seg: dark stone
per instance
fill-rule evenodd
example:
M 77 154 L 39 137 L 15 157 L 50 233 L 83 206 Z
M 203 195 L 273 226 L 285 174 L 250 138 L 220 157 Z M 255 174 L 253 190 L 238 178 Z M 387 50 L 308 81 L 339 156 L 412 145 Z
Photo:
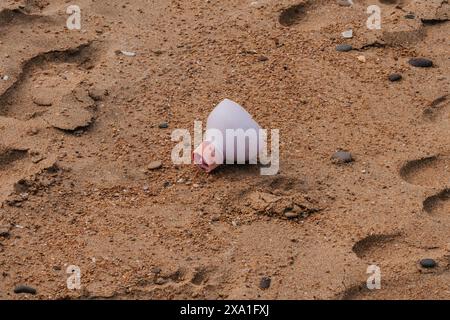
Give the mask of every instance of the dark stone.
M 397 73 L 396 73 L 389 75 L 389 80 L 392 82 L 400 81 L 402 79 L 402 75 Z
M 406 14 L 404 17 L 407 19 L 415 19 L 415 15 L 410 13 L 411 14 Z
M 36 289 L 33 288 L 29 286 L 25 285 L 19 285 L 15 287 L 14 292 L 14 293 L 19 294 L 25 293 L 35 295 L 37 293 Z
M 160 129 L 165 129 L 169 127 L 168 123 L 166 122 L 162 122 L 164 123 L 160 123 L 159 126 Z
M 270 287 L 271 283 L 271 278 L 269 277 L 263 277 L 261 280 L 259 285 L 261 289 L 268 289 Z
M 342 44 L 337 46 L 336 45 L 336 50 L 340 52 L 347 52 L 352 50 L 354 48 L 350 45 L 346 44 Z
M 335 153 L 334 153 L 332 157 L 332 161 L 335 163 L 341 164 L 348 163 L 352 162 L 354 160 L 352 155 L 350 152 L 344 151 L 339 151 Z
M 431 60 L 424 58 L 413 58 L 409 60 L 409 64 L 415 67 L 417 67 L 428 68 L 433 66 L 433 62 Z
M 435 260 L 431 259 L 423 259 L 420 261 L 420 265 L 424 268 L 432 268 L 436 267 L 437 263 L 436 264 Z

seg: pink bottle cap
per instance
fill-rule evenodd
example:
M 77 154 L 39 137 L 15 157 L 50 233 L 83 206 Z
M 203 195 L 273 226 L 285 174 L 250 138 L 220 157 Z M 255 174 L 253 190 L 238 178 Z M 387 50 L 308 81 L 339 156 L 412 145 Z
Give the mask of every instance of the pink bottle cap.
M 221 165 L 218 160 L 222 159 L 220 151 L 216 149 L 213 143 L 207 141 L 203 141 L 197 148 L 193 153 L 193 157 L 194 163 L 201 169 L 207 173 L 209 173 Z

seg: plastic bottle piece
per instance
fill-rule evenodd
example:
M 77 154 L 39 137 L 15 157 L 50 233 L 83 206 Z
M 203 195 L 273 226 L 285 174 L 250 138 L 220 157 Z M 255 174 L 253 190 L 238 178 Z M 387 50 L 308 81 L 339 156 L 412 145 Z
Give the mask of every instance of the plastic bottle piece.
M 259 131 L 261 128 L 248 112 L 240 105 L 228 99 L 226 99 L 217 105 L 208 117 L 205 136 L 204 140 L 193 153 L 194 163 L 198 165 L 201 169 L 209 173 L 222 164 L 226 163 L 229 164 L 233 163 L 242 164 L 247 162 L 256 163 L 261 146 L 259 139 Z M 244 149 L 242 144 L 245 143 Z

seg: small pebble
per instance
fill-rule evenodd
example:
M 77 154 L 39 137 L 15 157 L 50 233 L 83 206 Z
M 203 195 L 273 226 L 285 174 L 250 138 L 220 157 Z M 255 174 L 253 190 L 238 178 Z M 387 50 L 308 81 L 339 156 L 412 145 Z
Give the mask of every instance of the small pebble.
M 120 53 L 125 56 L 132 57 L 136 56 L 136 53 L 134 52 L 129 51 L 125 51 L 121 50 Z
M 298 217 L 298 213 L 292 211 L 288 211 L 284 213 L 285 217 L 289 219 L 293 219 Z
M 258 59 L 258 61 L 262 62 L 267 61 L 270 59 L 266 56 L 259 56 Z
M 164 129 L 169 127 L 169 126 L 167 122 L 162 122 L 164 123 L 160 123 L 159 126 L 160 129 Z
M 158 160 L 159 161 L 154 161 L 150 163 L 147 167 L 149 170 L 154 170 L 158 169 L 162 167 L 162 162 Z
M 428 68 L 433 66 L 433 62 L 431 60 L 424 58 L 413 58 L 409 60 L 409 64 L 415 67 L 417 67 Z
M 345 30 L 347 31 L 342 32 L 342 37 L 348 39 L 353 37 L 353 30 L 351 29 L 349 30 Z
M 343 52 L 347 52 L 352 50 L 354 48 L 350 45 L 346 44 L 342 44 L 337 46 L 336 47 L 336 51 Z
M 367 62 L 366 61 L 366 57 L 362 55 L 358 55 L 360 56 L 357 56 L 358 61 L 362 62 L 363 63 Z
M 415 15 L 413 14 L 406 14 L 404 17 L 407 19 L 415 19 Z
M 25 285 L 19 285 L 14 288 L 14 293 L 18 294 L 25 293 L 35 295 L 37 291 L 32 287 Z
M 220 220 L 220 216 L 219 214 L 215 214 L 211 216 L 211 220 L 212 222 L 216 222 Z
M 340 6 L 343 6 L 348 7 L 352 5 L 353 4 L 352 0 L 339 0 L 337 1 Z
M 351 162 L 354 160 L 351 153 L 346 151 L 339 151 L 334 154 L 333 153 L 332 159 L 334 163 L 342 164 Z
M 259 287 L 262 289 L 268 289 L 270 287 L 271 283 L 271 278 L 269 277 L 263 277 L 260 282 Z
M 151 270 L 152 273 L 157 274 L 161 273 L 162 269 L 161 271 L 161 268 L 157 267 L 153 267 Z
M 436 267 L 437 263 L 436 264 L 435 260 L 431 259 L 423 259 L 420 261 L 420 265 L 424 268 L 432 268 Z
M 402 75 L 397 73 L 396 73 L 389 75 L 389 80 L 392 82 L 400 81 L 402 79 Z

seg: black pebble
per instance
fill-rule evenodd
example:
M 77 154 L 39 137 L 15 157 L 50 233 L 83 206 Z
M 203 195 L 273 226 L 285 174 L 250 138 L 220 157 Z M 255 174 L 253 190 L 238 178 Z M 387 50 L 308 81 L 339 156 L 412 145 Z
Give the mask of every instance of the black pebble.
M 392 82 L 398 81 L 402 79 L 402 75 L 397 73 L 396 73 L 389 75 L 389 80 Z
M 338 163 L 349 163 L 353 161 L 353 158 L 351 153 L 346 151 L 339 151 L 335 153 L 334 153 L 332 157 L 333 162 Z
M 354 48 L 350 45 L 346 44 L 336 45 L 336 50 L 340 52 L 347 52 L 352 50 Z
M 14 292 L 15 293 L 17 294 L 26 293 L 30 294 L 35 295 L 37 291 L 33 288 L 29 286 L 23 285 L 19 285 L 15 287 Z
M 431 259 L 423 259 L 420 261 L 420 265 L 424 268 L 432 268 L 436 267 L 437 263 L 436 264 L 435 260 Z
M 409 64 L 415 67 L 417 67 L 428 68 L 433 66 L 433 62 L 431 60 L 424 58 L 413 58 L 409 60 Z
M 415 19 L 415 15 L 413 14 L 406 14 L 404 17 L 407 19 Z
M 260 285 L 259 285 L 261 289 L 268 289 L 270 287 L 271 283 L 271 278 L 269 277 L 263 277 L 260 282 Z
M 164 129 L 169 127 L 168 123 L 166 122 L 161 123 L 159 124 L 159 128 Z

